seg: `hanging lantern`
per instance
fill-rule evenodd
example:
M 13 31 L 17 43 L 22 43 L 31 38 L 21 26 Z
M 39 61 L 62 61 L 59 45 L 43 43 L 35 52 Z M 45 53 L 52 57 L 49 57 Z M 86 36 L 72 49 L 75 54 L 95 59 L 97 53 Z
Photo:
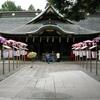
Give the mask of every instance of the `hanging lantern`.
M 54 37 L 52 37 L 52 44 L 54 41 Z
M 59 37 L 59 43 L 61 43 L 61 37 Z

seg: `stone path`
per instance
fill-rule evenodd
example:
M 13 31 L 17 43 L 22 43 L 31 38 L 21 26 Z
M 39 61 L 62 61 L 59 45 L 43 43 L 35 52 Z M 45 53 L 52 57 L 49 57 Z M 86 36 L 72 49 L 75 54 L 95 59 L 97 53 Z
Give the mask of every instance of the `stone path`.
M 100 83 L 89 76 L 80 70 L 78 65 L 67 63 L 68 62 L 64 63 L 60 62 L 61 63 L 53 63 L 49 64 L 42 62 L 35 62 L 32 69 L 31 67 L 30 69 L 30 65 L 21 69 L 21 70 L 12 75 L 6 79 L 0 82 L 0 100 L 100 100 Z

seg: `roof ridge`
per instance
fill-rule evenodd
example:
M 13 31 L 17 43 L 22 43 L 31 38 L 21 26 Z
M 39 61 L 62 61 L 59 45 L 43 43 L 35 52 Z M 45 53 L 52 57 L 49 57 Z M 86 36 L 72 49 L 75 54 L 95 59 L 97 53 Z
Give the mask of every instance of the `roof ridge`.
M 49 10 L 53 10 L 56 14 L 64 20 L 70 23 L 71 24 L 72 24 L 76 23 L 68 19 L 65 19 L 63 15 L 55 8 L 54 7 L 53 5 L 48 5 L 45 10 L 38 15 L 27 23 L 27 24 L 31 24 L 32 23 L 39 18 L 46 12 Z

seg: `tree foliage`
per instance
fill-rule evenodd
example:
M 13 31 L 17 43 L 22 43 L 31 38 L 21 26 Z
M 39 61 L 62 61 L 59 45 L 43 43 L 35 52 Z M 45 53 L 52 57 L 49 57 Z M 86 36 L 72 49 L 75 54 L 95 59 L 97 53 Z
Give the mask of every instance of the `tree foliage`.
M 48 0 L 49 3 L 53 5 L 56 9 L 58 9 L 60 13 L 62 13 L 65 17 L 69 18 L 69 19 L 80 20 L 86 17 L 87 14 L 91 14 L 95 12 L 97 7 L 100 5 L 100 0 Z
M 99 11 L 100 11 L 100 3 L 96 10 Z
M 41 13 L 43 11 L 41 9 L 37 9 L 37 11 L 36 9 L 37 15 Z
M 34 11 L 35 13 L 35 9 L 33 5 L 31 4 L 28 9 L 28 11 Z
M 1 11 L 21 11 L 22 10 L 21 6 L 16 6 L 14 2 L 10 1 L 6 1 L 6 3 L 5 1 L 3 5 L 2 3 Z

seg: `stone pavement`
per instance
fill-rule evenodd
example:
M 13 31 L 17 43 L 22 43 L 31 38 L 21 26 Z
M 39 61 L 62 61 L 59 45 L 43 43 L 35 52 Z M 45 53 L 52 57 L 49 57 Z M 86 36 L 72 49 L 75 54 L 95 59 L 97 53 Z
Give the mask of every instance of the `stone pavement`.
M 100 83 L 81 71 L 81 66 L 79 70 L 79 66 L 77 65 L 65 62 L 55 63 L 48 64 L 44 62 L 34 62 L 33 67 L 32 69 L 29 64 L 25 67 L 19 70 L 19 71 L 0 82 L 0 100 L 100 100 Z
M 13 66 L 13 61 L 12 60 L 10 60 L 10 64 L 9 63 L 8 60 L 5 60 L 5 62 L 4 62 L 4 72 L 3 72 L 3 61 L 0 61 L 0 81 L 11 75 L 12 74 L 19 70 L 23 67 L 27 66 L 26 64 L 24 64 L 24 62 L 20 61 L 20 64 L 17 65 L 16 63 L 16 61 L 14 61 L 14 66 Z M 9 66 L 10 65 L 10 66 Z

